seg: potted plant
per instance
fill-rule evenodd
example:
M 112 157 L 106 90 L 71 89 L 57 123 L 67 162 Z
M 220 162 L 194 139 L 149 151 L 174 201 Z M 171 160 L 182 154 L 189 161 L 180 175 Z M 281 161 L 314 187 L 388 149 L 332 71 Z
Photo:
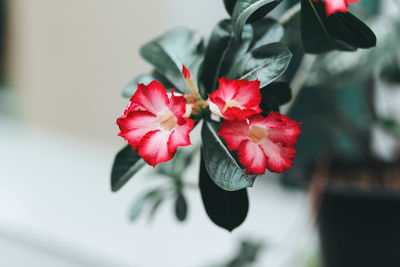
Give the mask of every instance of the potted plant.
M 214 223 L 230 231 L 239 226 L 246 218 L 248 209 L 247 187 L 251 187 L 256 178 L 265 174 L 266 170 L 279 173 L 285 172 L 292 167 L 296 152 L 295 145 L 302 129 L 299 122 L 305 122 L 301 112 L 295 114 L 295 100 L 306 83 L 317 57 L 308 54 L 323 54 L 333 50 L 354 51 L 375 46 L 377 38 L 368 26 L 348 11 L 348 1 L 337 7 L 333 1 L 303 0 L 292 6 L 286 5 L 285 12 L 276 20 L 266 16 L 285 0 L 225 0 L 224 3 L 230 18 L 222 20 L 215 26 L 208 40 L 204 40 L 191 30 L 184 28 L 175 28 L 147 43 L 140 49 L 141 56 L 155 67 L 153 71 L 134 78 L 123 91 L 123 95 L 130 98 L 128 106 L 117 122 L 120 134 L 129 144 L 116 155 L 111 174 L 111 191 L 117 191 L 140 169 L 147 164 L 154 166 L 157 172 L 170 178 L 166 186 L 154 188 L 139 198 L 132 210 L 131 218 L 135 219 L 146 203 L 150 203 L 152 215 L 166 196 L 175 196 L 175 212 L 179 220 L 185 220 L 187 209 L 184 191 L 190 185 L 182 178 L 182 174 L 193 159 L 199 160 L 195 152 L 201 150 L 199 177 L 199 188 L 207 214 Z M 183 148 L 195 142 L 188 134 L 196 125 L 201 125 L 201 145 Z M 301 35 L 301 47 L 297 50 L 292 41 Z M 290 118 L 296 114 L 297 121 Z M 291 111 L 289 116 L 282 114 Z M 300 18 L 301 24 L 295 23 Z M 296 172 L 297 167 L 290 170 Z

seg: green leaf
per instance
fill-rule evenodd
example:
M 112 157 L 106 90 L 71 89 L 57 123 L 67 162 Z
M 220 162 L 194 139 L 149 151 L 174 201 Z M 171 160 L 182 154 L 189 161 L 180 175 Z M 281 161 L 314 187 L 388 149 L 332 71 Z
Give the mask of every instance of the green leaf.
M 210 93 L 217 88 L 215 88 L 217 79 L 219 78 L 223 61 L 227 54 L 232 44 L 234 38 L 231 34 L 232 29 L 231 20 L 222 20 L 215 26 L 213 30 L 209 41 L 207 47 L 203 62 L 202 71 L 200 74 L 200 82 L 202 86 L 205 89 L 205 94 L 203 91 L 203 97 L 206 97 L 206 93 Z
M 143 208 L 146 201 L 161 193 L 161 189 L 157 188 L 150 191 L 143 195 L 138 199 L 136 201 L 131 210 L 129 217 L 131 221 L 133 221 L 137 219 L 141 212 Z
M 138 83 L 142 83 L 146 85 L 148 85 L 151 81 L 156 80 L 163 84 L 166 89 L 168 90 L 174 87 L 167 79 L 167 78 L 157 71 L 153 71 L 152 73 L 148 74 L 143 74 L 136 77 L 129 82 L 124 88 L 122 93 L 123 97 L 130 98 L 136 92 Z M 178 92 L 182 93 L 184 93 L 178 90 L 180 89 L 177 89 Z
M 288 83 L 281 81 L 277 81 L 279 82 L 274 82 L 261 89 L 262 98 L 260 108 L 264 111 L 261 113 L 263 116 L 267 116 L 271 110 L 279 112 L 279 107 L 284 104 L 290 101 L 292 97 L 291 89 Z
M 352 51 L 356 50 L 358 48 L 369 48 L 376 45 L 376 36 L 370 28 L 360 20 L 350 13 L 337 12 L 329 16 L 326 15 L 325 7 L 323 1 L 315 2 L 311 0 L 302 0 L 301 5 L 301 30 L 303 45 L 306 52 L 311 53 L 321 53 L 333 50 Z
M 190 92 L 182 76 L 181 72 L 182 64 L 184 64 L 192 73 L 193 77 L 197 77 L 197 73 L 201 62 L 204 51 L 203 41 L 191 30 L 184 28 L 174 28 L 141 47 L 140 52 L 141 56 L 150 63 L 161 73 L 178 89 L 182 92 Z
M 175 214 L 177 218 L 179 221 L 183 221 L 186 219 L 187 215 L 187 203 L 186 199 L 181 191 L 179 191 L 175 202 Z
M 247 20 L 248 23 L 257 21 L 261 19 L 267 15 L 270 11 L 270 7 L 268 5 L 260 8 L 251 15 Z M 237 0 L 224 0 L 224 5 L 229 15 L 232 16 L 233 14 L 234 8 L 237 2 Z
M 139 156 L 139 154 L 131 149 L 130 145 L 126 145 L 122 150 L 120 150 L 117 154 L 114 161 L 111 174 L 111 188 L 113 192 L 117 191 L 127 182 L 128 182 L 131 177 L 142 168 L 145 164 L 144 160 Z
M 200 165 L 199 185 L 202 198 L 205 209 L 210 219 L 217 225 L 229 231 L 231 231 L 243 223 L 247 216 L 249 204 L 248 200 L 247 191 L 246 189 L 230 192 L 222 189 L 213 182 L 206 169 L 206 164 L 202 157 Z
M 267 44 L 278 42 L 281 40 L 284 34 L 284 28 L 275 20 L 268 18 L 266 18 L 251 24 L 251 26 L 253 29 L 253 35 L 252 42 L 250 46 L 249 50 L 253 50 Z
M 235 5 L 232 17 L 233 27 L 234 32 L 236 36 L 240 39 L 242 35 L 242 30 L 248 19 L 252 14 L 261 8 L 263 8 L 265 15 L 277 6 L 282 0 L 238 0 Z
M 231 20 L 221 20 L 214 28 L 207 47 L 200 77 L 201 88 L 205 89 L 205 92 L 202 92 L 205 98 L 209 92 L 210 93 L 217 89 L 217 80 L 221 77 L 226 76 L 236 64 L 249 50 L 254 49 L 269 43 L 277 42 L 282 38 L 283 32 L 283 28 L 275 21 L 271 19 L 264 19 L 252 24 L 245 24 L 243 31 L 242 38 L 240 41 L 232 35 L 233 30 Z
M 240 61 L 236 63 L 234 67 L 227 76 L 227 78 L 236 79 L 259 80 L 262 87 L 266 86 L 280 76 L 286 69 L 291 59 L 292 55 L 286 46 L 281 43 L 273 43 L 271 44 L 265 45 L 249 52 L 242 57 Z
M 217 135 L 218 127 L 214 122 L 208 121 L 204 121 L 202 132 L 203 156 L 206 168 L 212 180 L 221 188 L 228 191 L 236 191 L 253 185 L 256 175 L 245 174 L 245 168 L 241 166 L 230 152 L 222 141 Z

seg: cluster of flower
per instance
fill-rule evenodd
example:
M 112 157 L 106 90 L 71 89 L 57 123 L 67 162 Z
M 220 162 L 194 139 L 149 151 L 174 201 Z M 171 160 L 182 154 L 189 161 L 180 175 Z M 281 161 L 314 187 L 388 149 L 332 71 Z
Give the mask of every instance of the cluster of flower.
M 171 159 L 175 154 L 179 146 L 187 146 L 191 144 L 189 134 L 194 126 L 193 116 L 207 113 L 201 111 L 207 108 L 214 114 L 223 119 L 218 133 L 225 141 L 229 150 L 238 150 L 238 160 L 247 168 L 246 173 L 255 174 L 264 174 L 266 169 L 275 172 L 281 172 L 291 167 L 296 153 L 294 147 L 300 133 L 300 124 L 281 114 L 271 111 L 267 117 L 263 117 L 259 106 L 261 102 L 260 81 L 234 80 L 223 78 L 219 79 L 219 89 L 213 92 L 206 102 L 202 99 L 189 71 L 183 66 L 182 73 L 191 91 L 191 95 L 182 95 L 175 93 L 173 89 L 169 94 L 161 83 L 154 81 L 147 85 L 139 84 L 137 90 L 131 99 L 123 115 L 116 120 L 120 130 L 119 135 L 126 139 L 133 149 L 149 164 L 153 166 Z

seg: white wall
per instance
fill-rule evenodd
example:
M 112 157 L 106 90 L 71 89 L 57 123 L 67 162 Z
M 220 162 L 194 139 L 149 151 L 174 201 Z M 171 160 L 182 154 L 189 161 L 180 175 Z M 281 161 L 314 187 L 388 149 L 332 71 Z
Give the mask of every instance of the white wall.
M 140 59 L 138 52 L 140 45 L 176 25 L 186 25 L 208 35 L 216 22 L 226 16 L 222 1 L 210 0 L 153 0 L 149 1 L 129 0 L 11 0 L 10 50 L 9 54 L 11 81 L 17 92 L 18 108 L 21 117 L 29 123 L 96 138 L 100 138 L 112 143 L 121 143 L 120 138 L 115 138 L 117 131 L 114 121 L 121 114 L 127 102 L 120 94 L 123 86 L 133 77 L 149 70 L 150 66 Z

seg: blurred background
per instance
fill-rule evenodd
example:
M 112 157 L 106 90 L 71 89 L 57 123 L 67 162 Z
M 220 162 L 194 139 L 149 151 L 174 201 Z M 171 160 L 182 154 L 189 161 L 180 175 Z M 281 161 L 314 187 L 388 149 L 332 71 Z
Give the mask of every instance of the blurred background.
M 257 184 L 251 194 L 251 208 L 246 223 L 232 234 L 212 224 L 205 213 L 198 189 L 187 193 L 190 210 L 187 221 L 181 224 L 173 217 L 173 201 L 164 203 L 151 224 L 145 216 L 134 223 L 129 222 L 129 211 L 135 199 L 145 190 L 157 183 L 147 178 L 153 175 L 150 167 L 144 169 L 118 193 L 111 193 L 109 182 L 112 162 L 116 152 L 126 143 L 117 136 L 118 131 L 115 121 L 124 110 L 128 100 L 121 97 L 122 88 L 135 76 L 150 70 L 150 66 L 140 58 L 138 50 L 141 45 L 174 26 L 182 25 L 199 30 L 202 35 L 209 35 L 214 25 L 221 19 L 228 17 L 221 0 L 155 0 L 149 1 L 127 0 L 108 1 L 88 0 L 61 1 L 47 0 L 33 1 L 27 0 L 3 1 L 1 3 L 2 35 L 4 70 L 0 101 L 0 266 L 14 267 L 29 266 L 207 266 L 226 262 L 236 254 L 242 239 L 265 243 L 266 247 L 274 245 L 276 257 L 265 255 L 259 266 L 265 266 L 265 262 L 271 262 L 272 266 L 289 263 L 294 259 L 307 257 L 313 250 L 298 243 L 304 234 L 298 232 L 308 228 L 307 200 L 302 193 L 286 196 L 286 191 L 274 183 L 270 185 Z M 189 179 L 197 181 L 197 164 L 188 175 Z M 293 251 L 293 255 L 288 257 L 287 248 Z M 307 236 L 303 242 L 310 242 Z
M 128 100 L 121 97 L 122 88 L 135 76 L 150 70 L 150 66 L 140 58 L 138 51 L 141 45 L 174 26 L 183 25 L 196 30 L 207 37 L 216 23 L 227 16 L 222 1 L 208 0 L 118 0 L 114 1 L 96 0 L 17 0 L 9 1 L 1 0 L 0 12 L 1 85 L 0 90 L 0 266 L 13 267 L 30 266 L 248 266 L 234 264 L 236 258 L 250 257 L 251 266 L 267 266 L 280 267 L 319 266 L 318 234 L 315 229 L 311 202 L 306 192 L 320 155 L 346 155 L 355 160 L 364 151 L 353 147 L 346 134 L 356 125 L 360 125 L 359 136 L 366 132 L 374 138 L 368 139 L 382 159 L 392 162 L 398 160 L 399 148 L 399 57 L 398 44 L 400 32 L 398 16 L 400 9 L 395 0 L 384 6 L 373 5 L 374 1 L 366 1 L 365 6 L 354 4 L 356 13 L 361 15 L 378 36 L 378 46 L 366 52 L 362 50 L 351 53 L 333 52 L 316 61 L 313 66 L 320 74 L 309 77 L 291 110 L 294 119 L 302 121 L 305 128 L 297 148 L 299 157 L 290 173 L 284 177 L 269 174 L 265 177 L 257 179 L 253 188 L 249 190 L 250 204 L 249 215 L 243 225 L 230 234 L 212 224 L 205 213 L 198 189 L 186 192 L 190 208 L 187 221 L 180 223 L 174 218 L 172 202 L 166 201 L 151 223 L 145 216 L 134 223 L 129 222 L 129 213 L 135 199 L 145 190 L 159 183 L 150 167 L 144 169 L 117 194 L 111 192 L 109 184 L 111 165 L 116 152 L 125 144 L 117 135 L 116 118 L 120 116 Z M 342 120 L 338 117 L 323 117 L 328 106 L 320 99 L 337 100 L 334 104 L 348 119 L 343 132 L 324 127 L 331 123 Z M 371 99 L 375 101 L 381 123 L 372 130 L 369 119 Z M 197 181 L 198 163 L 194 163 L 185 175 L 188 180 Z M 372 97 L 364 97 L 365 88 L 378 88 Z M 278 18 L 285 6 L 274 11 L 273 15 Z M 292 49 L 296 49 L 296 40 L 289 40 Z M 319 95 L 320 89 L 330 86 Z M 329 79 L 340 83 L 328 83 Z M 291 5 L 297 1 L 286 1 Z

